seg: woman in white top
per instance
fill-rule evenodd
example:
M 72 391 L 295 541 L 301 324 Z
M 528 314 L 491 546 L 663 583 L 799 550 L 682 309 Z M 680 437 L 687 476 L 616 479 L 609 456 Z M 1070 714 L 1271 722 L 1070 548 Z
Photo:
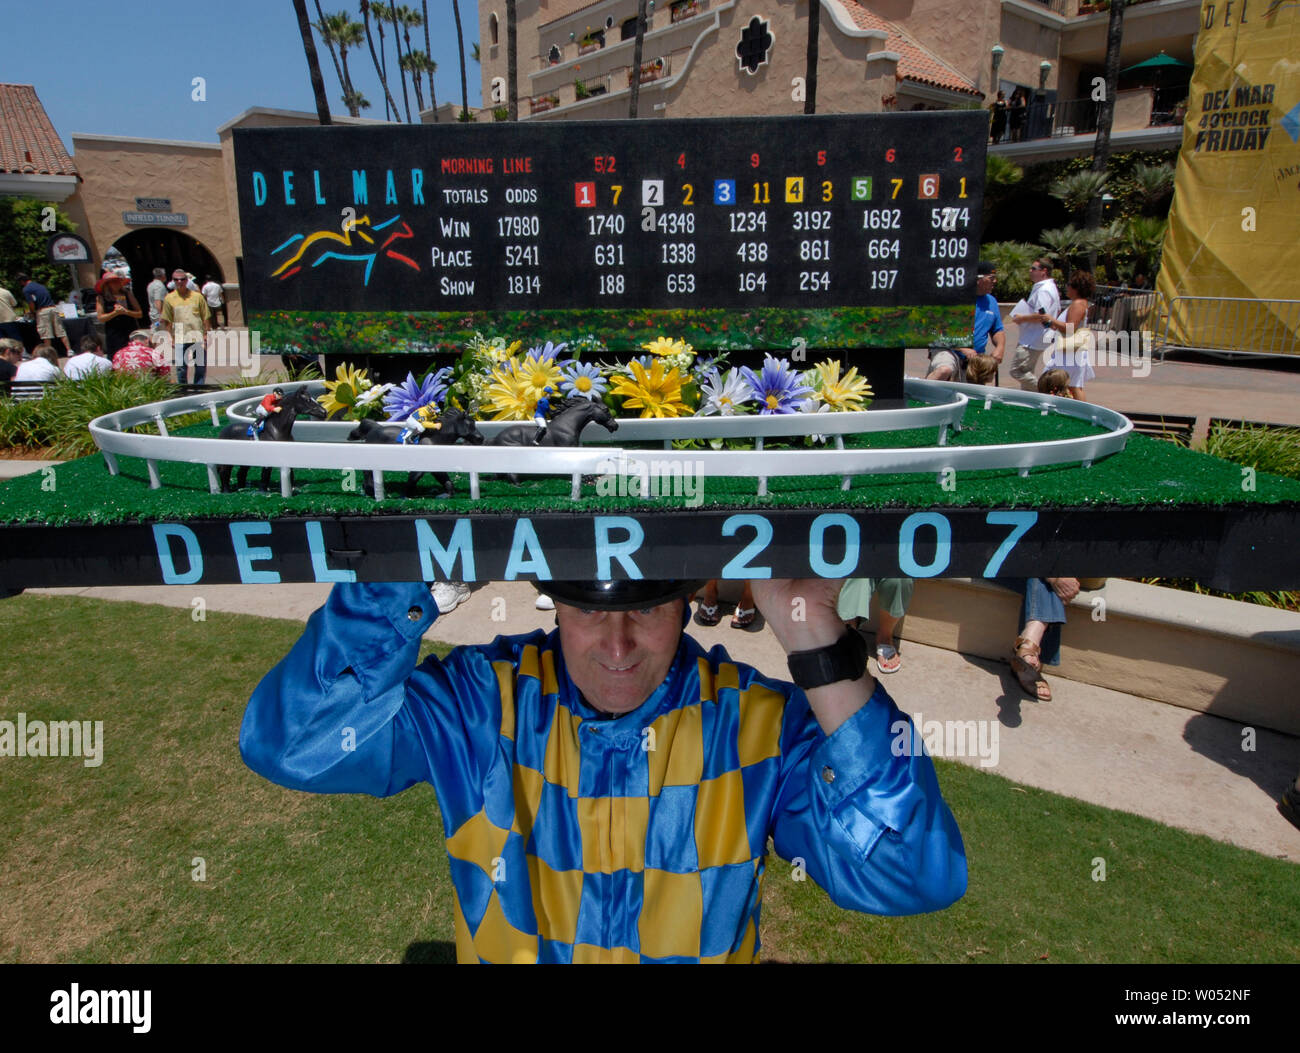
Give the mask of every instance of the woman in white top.
M 1067 282 L 1068 305 L 1055 319 L 1040 313 L 1036 318 L 1059 334 L 1044 356 L 1044 366 L 1048 368 L 1063 368 L 1069 376 L 1068 389 L 1071 398 L 1084 400 L 1084 384 L 1096 376 L 1090 361 L 1094 342 L 1093 332 L 1086 325 L 1089 302 L 1095 290 L 1095 281 L 1090 271 L 1076 270 Z

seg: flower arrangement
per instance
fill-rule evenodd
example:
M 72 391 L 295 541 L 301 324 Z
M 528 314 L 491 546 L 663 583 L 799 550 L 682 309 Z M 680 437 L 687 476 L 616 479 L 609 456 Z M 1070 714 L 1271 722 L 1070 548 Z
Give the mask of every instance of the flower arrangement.
M 582 398 L 603 402 L 616 416 L 667 419 L 693 416 L 855 411 L 864 409 L 872 399 L 871 387 L 854 366 L 846 371 L 839 360 L 824 360 L 803 371 L 795 368 L 788 359 L 767 355 L 760 370 L 727 366 L 725 353 L 702 362 L 686 340 L 659 335 L 640 346 L 646 353 L 621 364 L 602 361 L 609 350 L 592 336 L 557 344 L 548 340 L 525 349 L 522 341 L 475 332 L 456 362 L 418 378 L 409 373 L 401 384 L 373 385 L 363 370 L 341 365 L 321 402 L 331 414 L 353 419 L 381 412 L 391 421 L 401 421 L 425 406 L 456 405 L 480 420 L 531 421 L 546 392 L 553 412 L 567 398 Z

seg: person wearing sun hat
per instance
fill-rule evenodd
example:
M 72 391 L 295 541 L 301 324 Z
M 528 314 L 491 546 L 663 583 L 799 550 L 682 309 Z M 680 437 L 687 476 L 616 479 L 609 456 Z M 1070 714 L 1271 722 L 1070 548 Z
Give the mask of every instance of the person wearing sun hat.
M 892 915 L 943 909 L 965 893 L 967 864 L 960 834 L 907 719 L 867 671 L 865 644 L 836 615 L 837 580 L 754 581 L 755 598 L 786 655 L 793 684 L 732 661 L 721 646 L 707 652 L 684 631 L 697 581 L 547 581 L 536 583 L 556 604 L 556 628 L 459 648 L 414 666 L 421 640 L 438 614 L 426 584 L 338 583 L 290 653 L 257 687 L 244 714 L 239 745 L 248 767 L 281 785 L 312 792 L 361 792 L 387 797 L 421 781 L 433 783 L 441 810 L 456 902 L 453 909 L 458 960 L 516 962 L 688 962 L 755 961 L 769 840 L 845 909 Z
M 96 300 L 96 317 L 104 325 L 106 353 L 111 356 L 130 342 L 131 335 L 143 313 L 131 290 L 128 278 L 113 271 L 105 271 L 95 286 Z

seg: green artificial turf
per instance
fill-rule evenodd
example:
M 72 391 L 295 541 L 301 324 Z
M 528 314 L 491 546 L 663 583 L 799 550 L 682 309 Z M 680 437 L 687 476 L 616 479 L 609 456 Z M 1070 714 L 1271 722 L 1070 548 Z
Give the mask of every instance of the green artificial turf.
M 424 495 L 411 500 L 396 496 L 403 473 L 386 473 L 390 497 L 379 503 L 361 491 L 361 473 L 310 470 L 294 471 L 295 495 L 287 500 L 278 495 L 278 472 L 272 472 L 270 495 L 250 489 L 235 494 L 211 495 L 204 466 L 161 461 L 162 490 L 149 491 L 145 462 L 137 458 L 119 457 L 120 476 L 110 476 L 100 454 L 58 466 L 53 475 L 36 473 L 0 485 L 0 523 L 95 524 L 141 521 L 283 515 L 526 513 L 575 511 L 669 510 L 687 505 L 688 496 L 653 498 L 600 496 L 588 481 L 581 502 L 570 501 L 570 478 L 524 477 L 517 486 L 502 478 L 483 477 L 479 502 L 468 500 L 468 476 L 453 474 L 456 497 L 434 500 L 432 477 L 424 477 Z M 1161 507 L 1300 502 L 1300 482 L 1259 473 L 1251 490 L 1243 486 L 1242 468 L 1225 461 L 1140 435 L 1131 435 L 1126 449 L 1085 469 L 1076 464 L 1035 469 L 1024 479 L 1013 469 L 959 472 L 951 489 L 942 486 L 934 472 L 857 476 L 848 492 L 841 491 L 839 476 L 771 477 L 768 496 L 759 499 L 753 479 L 706 479 L 703 488 L 704 509 L 833 507 L 896 508 L 950 506 L 1049 508 L 1087 506 Z M 963 430 L 949 440 L 954 447 L 1033 442 L 1100 433 L 1100 429 L 1078 419 L 996 404 L 988 410 L 972 403 Z M 936 428 L 851 437 L 850 446 L 921 447 L 934 444 Z M 174 433 L 212 437 L 217 432 L 207 424 Z M 668 455 L 689 462 L 690 449 Z
M 0 720 L 103 720 L 103 763 L 87 768 L 78 757 L 0 759 L 0 962 L 350 962 L 447 961 L 454 959 L 453 898 L 439 814 L 431 788 L 421 785 L 390 799 L 302 794 L 271 785 L 245 768 L 236 748 L 243 707 L 256 683 L 299 637 L 300 623 L 182 609 L 28 594 L 0 602 L 0 633 L 23 644 L 0 652 Z M 921 917 L 884 918 L 845 912 L 780 859 L 770 855 L 764 885 L 763 956 L 779 960 L 857 962 L 1259 962 L 1300 960 L 1300 883 L 1295 865 L 1007 780 L 972 767 L 940 761 L 939 780 L 962 830 L 969 861 L 970 890 L 954 908 Z M 1098 857 L 1106 861 L 1105 881 L 1096 880 Z

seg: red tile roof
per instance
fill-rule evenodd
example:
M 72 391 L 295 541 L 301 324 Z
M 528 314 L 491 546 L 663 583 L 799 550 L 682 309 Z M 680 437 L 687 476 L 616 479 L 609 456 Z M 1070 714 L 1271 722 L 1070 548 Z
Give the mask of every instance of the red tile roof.
M 77 170 L 38 98 L 34 86 L 22 84 L 0 84 L 0 172 L 6 173 L 77 176 Z
M 983 96 L 965 76 L 936 56 L 923 46 L 911 39 L 901 27 L 869 11 L 854 0 L 839 0 L 858 28 L 882 30 L 888 33 L 888 41 L 884 49 L 896 52 L 900 55 L 898 71 L 904 79 L 926 84 L 977 97 Z

